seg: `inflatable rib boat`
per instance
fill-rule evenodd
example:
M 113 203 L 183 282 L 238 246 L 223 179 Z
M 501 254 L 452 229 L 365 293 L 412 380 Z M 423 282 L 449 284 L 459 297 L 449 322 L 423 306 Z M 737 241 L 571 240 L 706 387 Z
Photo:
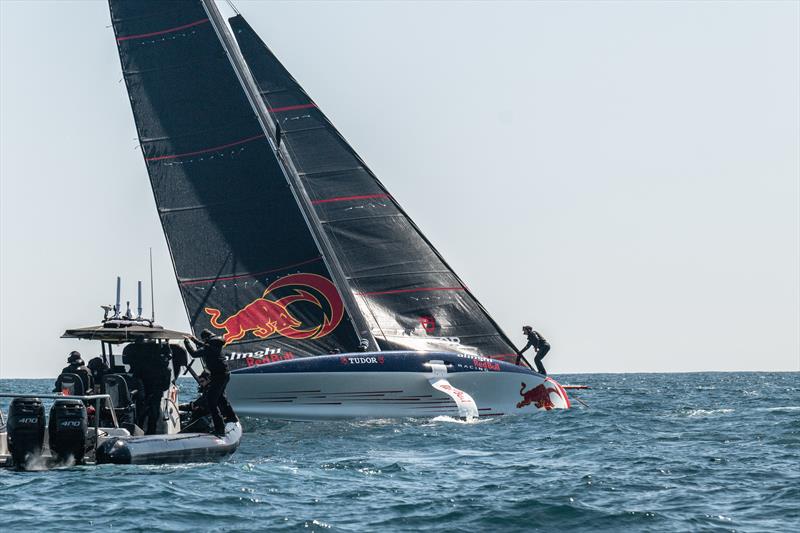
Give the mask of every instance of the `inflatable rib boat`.
M 0 399 L 8 398 L 10 402 L 7 417 L 0 411 L 0 465 L 22 469 L 38 469 L 74 464 L 153 464 L 218 461 L 235 452 L 243 435 L 239 421 L 229 421 L 222 436 L 201 431 L 185 432 L 191 428 L 200 428 L 203 411 L 190 408 L 182 413 L 177 404 L 178 392 L 176 380 L 186 362 L 186 354 L 169 341 L 185 338 L 183 333 L 164 329 L 150 320 L 119 318 L 119 280 L 116 313 L 111 318 L 105 317 L 100 325 L 68 330 L 61 337 L 66 338 L 100 341 L 104 370 L 97 383 L 90 382 L 88 392 L 84 379 L 77 374 L 62 373 L 55 382 L 60 389 L 54 394 L 20 394 L 0 393 Z M 155 389 L 161 396 L 157 410 L 147 409 L 144 402 L 154 394 L 146 377 L 153 372 L 170 383 L 165 390 Z M 52 402 L 47 417 L 45 401 Z M 122 354 L 114 352 L 115 347 L 123 347 Z M 152 434 L 145 435 L 142 428 L 148 428 Z M 229 419 L 237 419 L 234 413 L 228 413 Z
M 194 433 L 132 437 L 133 436 L 120 436 L 106 439 L 96 452 L 96 464 L 154 464 L 216 461 L 234 453 L 238 447 L 242 434 L 240 422 L 226 424 L 225 433 L 222 437 L 206 433 Z

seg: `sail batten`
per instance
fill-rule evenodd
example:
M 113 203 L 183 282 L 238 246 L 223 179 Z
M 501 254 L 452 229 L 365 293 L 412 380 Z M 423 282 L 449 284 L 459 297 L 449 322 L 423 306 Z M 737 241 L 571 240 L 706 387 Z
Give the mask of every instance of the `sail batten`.
M 119 36 L 115 39 L 119 42 L 134 39 L 143 39 L 175 32 L 187 29 L 202 24 L 210 22 L 208 18 L 204 18 L 190 23 L 175 27 L 143 34 Z
M 280 272 L 288 269 L 295 268 L 317 262 L 322 260 L 322 256 L 317 256 L 317 257 L 304 261 L 261 272 L 249 272 L 223 277 L 216 277 L 197 279 L 179 280 L 180 285 L 189 285 L 205 283 L 213 281 L 215 282 L 228 281 L 245 278 L 256 278 L 277 272 Z

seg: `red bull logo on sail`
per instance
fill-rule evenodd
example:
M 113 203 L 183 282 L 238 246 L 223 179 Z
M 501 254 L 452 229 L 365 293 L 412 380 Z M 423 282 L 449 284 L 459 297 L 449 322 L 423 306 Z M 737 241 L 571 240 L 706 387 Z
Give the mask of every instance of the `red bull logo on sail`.
M 234 314 L 220 321 L 221 310 L 208 307 L 203 310 L 211 317 L 210 323 L 214 328 L 225 331 L 223 338 L 226 344 L 244 338 L 249 332 L 259 338 L 264 339 L 277 335 L 295 339 L 316 339 L 326 336 L 338 326 L 344 315 L 344 305 L 333 283 L 325 277 L 315 274 L 300 273 L 284 276 L 268 286 L 261 297 L 251 302 Z M 323 321 L 314 327 L 304 327 L 303 323 L 292 314 L 290 306 L 298 302 L 309 302 L 323 310 Z M 273 294 L 276 290 L 287 287 L 293 289 L 293 293 L 280 298 L 274 298 Z M 324 312 L 326 306 L 330 311 Z M 328 306 L 322 305 L 324 300 Z

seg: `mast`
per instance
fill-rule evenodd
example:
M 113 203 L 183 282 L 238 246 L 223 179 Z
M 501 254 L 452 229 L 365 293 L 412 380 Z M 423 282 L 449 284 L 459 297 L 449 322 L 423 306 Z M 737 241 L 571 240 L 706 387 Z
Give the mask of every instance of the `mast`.
M 379 351 L 380 347 L 375 339 L 367 322 L 362 315 L 353 295 L 349 288 L 344 272 L 338 260 L 333 252 L 332 247 L 314 213 L 308 193 L 296 173 L 289 170 L 279 148 L 280 141 L 279 134 L 260 95 L 260 92 L 232 35 L 214 0 L 200 0 L 203 8 L 207 14 L 210 22 L 221 43 L 262 129 L 272 149 L 297 204 L 317 246 L 322 253 L 322 258 L 326 265 L 343 300 L 344 305 L 359 338 L 367 340 L 369 351 Z

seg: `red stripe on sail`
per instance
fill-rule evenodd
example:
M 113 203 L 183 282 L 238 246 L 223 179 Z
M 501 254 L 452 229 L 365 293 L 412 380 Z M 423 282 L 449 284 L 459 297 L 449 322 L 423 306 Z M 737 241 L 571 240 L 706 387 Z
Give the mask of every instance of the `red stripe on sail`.
M 295 110 L 311 108 L 315 108 L 317 104 L 311 103 L 307 104 L 295 105 L 282 107 L 272 108 L 267 109 L 272 113 L 281 112 Z
M 169 155 L 146 158 L 146 161 L 154 161 L 178 158 L 191 156 L 221 150 L 242 144 L 265 137 L 266 136 L 263 134 L 258 135 L 236 141 L 223 145 L 191 152 Z
M 232 276 L 216 278 L 211 278 L 199 280 L 193 280 L 184 282 L 180 282 L 180 285 L 191 285 L 211 282 L 226 281 L 247 277 L 256 277 L 267 274 L 282 271 L 287 269 L 304 265 L 316 262 L 323 258 L 319 256 L 312 259 L 301 262 L 288 265 L 275 269 L 254 273 L 250 273 Z
M 462 291 L 466 289 L 463 287 L 429 287 L 427 288 L 399 289 L 397 290 L 380 291 L 359 293 L 356 295 L 363 296 L 368 296 L 381 295 L 394 294 L 418 292 L 443 291 Z
M 345 196 L 346 197 L 336 197 L 325 199 L 316 200 L 312 201 L 312 204 L 318 204 L 334 202 L 346 201 L 367 199 L 384 198 L 389 198 L 389 194 L 375 194 L 373 195 Z
M 134 39 L 140 38 L 144 38 L 170 33 L 175 32 L 209 22 L 209 18 L 205 18 L 191 23 L 176 27 L 154 32 L 127 36 L 117 37 L 118 42 Z

